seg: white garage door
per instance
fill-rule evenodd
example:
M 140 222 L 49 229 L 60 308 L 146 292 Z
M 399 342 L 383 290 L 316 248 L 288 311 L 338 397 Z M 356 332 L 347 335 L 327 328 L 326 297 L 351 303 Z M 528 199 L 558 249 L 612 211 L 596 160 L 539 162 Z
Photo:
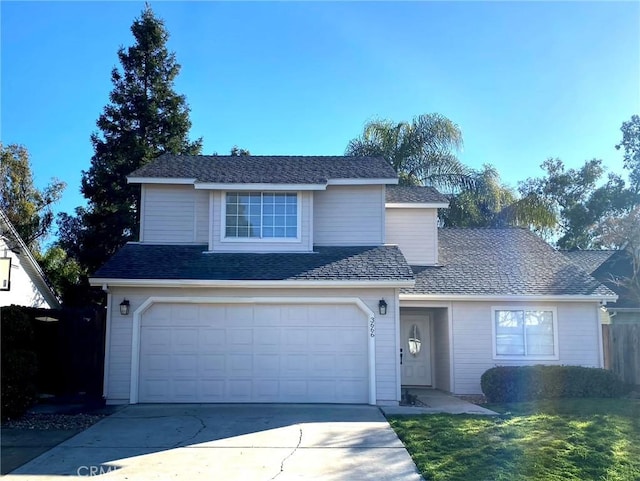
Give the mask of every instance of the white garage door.
M 286 305 L 154 304 L 142 315 L 140 337 L 139 402 L 293 402 L 368 403 L 368 336 L 366 315 L 354 305 Z

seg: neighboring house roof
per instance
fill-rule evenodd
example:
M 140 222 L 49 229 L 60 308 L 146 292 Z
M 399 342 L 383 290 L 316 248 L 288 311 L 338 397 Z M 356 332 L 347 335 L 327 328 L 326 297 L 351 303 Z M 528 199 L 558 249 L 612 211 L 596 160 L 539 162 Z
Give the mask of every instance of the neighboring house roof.
M 277 184 L 327 184 L 330 179 L 387 179 L 392 183 L 397 183 L 397 175 L 391 166 L 381 157 L 315 156 L 249 156 L 181 155 L 163 154 L 150 163 L 136 170 L 128 176 L 130 182 L 140 182 L 146 179 L 193 179 L 196 183 Z
M 580 267 L 588 273 L 591 274 L 615 252 L 615 250 L 574 250 L 570 251 L 561 251 L 569 260 Z
M 207 245 L 156 245 L 128 243 L 91 277 L 95 284 L 98 279 L 120 279 L 254 281 L 390 281 L 406 284 L 413 281 L 413 273 L 397 246 L 355 247 L 316 247 L 312 253 L 207 253 Z
M 61 304 L 59 299 L 42 269 L 31 253 L 29 249 L 3 210 L 0 208 L 0 234 L 4 237 L 8 249 L 15 253 L 20 260 L 20 264 L 47 303 L 52 308 L 60 308 Z
M 461 229 L 445 228 L 439 230 L 439 266 L 413 268 L 416 278 L 415 287 L 402 289 L 402 294 L 421 294 L 473 296 L 575 296 L 614 297 L 614 293 L 574 264 L 529 230 L 518 228 L 485 229 L 477 228 L 465 228 Z
M 448 198 L 432 187 L 420 186 L 405 186 L 391 185 L 386 187 L 386 203 L 429 203 L 448 204 L 449 202 Z
M 592 276 L 616 293 L 619 297 L 615 303 L 607 305 L 607 308 L 612 310 L 619 309 L 640 309 L 639 293 L 634 294 L 625 286 L 620 284 L 618 280 L 622 278 L 626 278 L 631 275 L 632 265 L 630 254 L 625 250 L 575 250 L 573 251 L 563 251 L 564 255 L 573 262 L 581 267 Z

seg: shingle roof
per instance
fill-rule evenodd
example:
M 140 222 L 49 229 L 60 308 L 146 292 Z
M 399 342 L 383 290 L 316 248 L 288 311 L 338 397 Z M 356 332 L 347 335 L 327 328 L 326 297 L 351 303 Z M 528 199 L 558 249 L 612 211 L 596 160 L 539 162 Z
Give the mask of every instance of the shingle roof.
M 624 250 L 578 250 L 574 251 L 563 251 L 563 253 L 569 260 L 582 268 L 613 291 L 619 296 L 618 300 L 614 303 L 606 306 L 613 309 L 618 308 L 627 308 L 640 309 L 640 294 L 631 290 L 624 282 L 617 282 L 616 279 L 629 279 L 632 275 L 632 262 L 630 254 Z
M 448 198 L 432 187 L 418 186 L 406 186 L 390 185 L 386 187 L 386 203 L 447 203 L 449 202 Z
M 313 156 L 213 156 L 200 155 L 194 156 L 163 154 L 153 161 L 131 173 L 128 177 L 149 178 L 177 178 L 194 179 L 198 182 L 217 183 L 269 183 L 292 184 L 325 184 L 330 179 L 397 179 L 397 175 L 391 166 L 381 157 Z
M 591 274 L 610 257 L 616 251 L 610 250 L 574 250 L 572 251 L 561 251 L 570 261 L 577 265 L 588 273 Z
M 439 266 L 429 267 L 413 267 L 416 278 L 415 287 L 401 289 L 403 294 L 482 295 L 517 295 L 528 296 L 583 295 L 590 296 L 613 295 L 613 292 L 571 262 L 563 255 L 530 231 L 517 228 L 491 229 L 454 229 L 447 228 L 439 230 Z
M 316 247 L 313 253 L 204 253 L 207 245 L 149 245 L 132 243 L 126 245 L 91 277 L 98 278 L 143 279 L 240 280 L 292 280 L 353 281 L 413 281 L 413 273 L 397 246 L 357 247 Z

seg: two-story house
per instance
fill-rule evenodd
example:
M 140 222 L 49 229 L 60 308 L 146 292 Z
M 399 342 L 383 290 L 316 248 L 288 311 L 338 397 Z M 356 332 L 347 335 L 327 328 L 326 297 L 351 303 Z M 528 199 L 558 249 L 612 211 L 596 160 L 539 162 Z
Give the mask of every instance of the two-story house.
M 543 363 L 602 366 L 602 347 L 598 310 L 601 304 L 616 298 L 614 294 L 530 232 L 522 229 L 437 229 L 437 209 L 447 207 L 447 199 L 430 187 L 399 187 L 396 173 L 383 159 L 367 157 L 219 156 L 175 156 L 166 154 L 128 176 L 129 183 L 141 184 L 140 241 L 128 244 L 91 277 L 91 283 L 108 291 L 104 395 L 109 403 L 167 402 L 302 402 L 398 404 L 402 386 L 429 386 L 460 394 L 480 393 L 480 375 L 493 365 Z

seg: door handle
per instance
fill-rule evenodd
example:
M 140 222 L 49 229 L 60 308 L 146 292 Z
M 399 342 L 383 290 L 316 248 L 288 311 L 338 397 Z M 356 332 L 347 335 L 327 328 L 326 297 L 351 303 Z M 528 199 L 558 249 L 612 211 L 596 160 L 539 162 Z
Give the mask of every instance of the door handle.
M 403 348 L 400 348 L 400 365 L 402 365 L 403 361 Z

